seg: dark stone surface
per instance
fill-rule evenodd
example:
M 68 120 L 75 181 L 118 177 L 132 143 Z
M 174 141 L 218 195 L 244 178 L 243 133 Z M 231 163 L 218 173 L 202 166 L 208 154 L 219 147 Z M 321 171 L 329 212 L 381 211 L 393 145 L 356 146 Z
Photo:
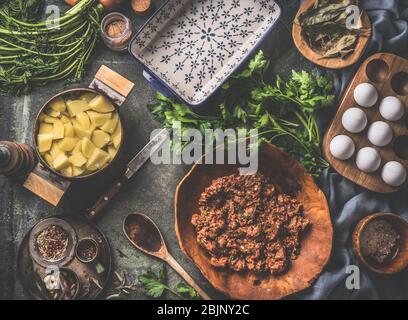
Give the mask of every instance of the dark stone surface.
M 19 97 L 0 96 L 0 140 L 13 140 L 31 143 L 32 125 L 39 108 L 52 96 L 67 88 L 87 87 L 100 65 L 104 64 L 123 75 L 135 83 L 135 88 L 126 102 L 121 108 L 121 112 L 124 116 L 127 135 L 125 151 L 121 161 L 105 175 L 88 182 L 75 185 L 69 192 L 60 207 L 55 208 L 33 195 L 28 191 L 0 176 L 0 299 L 27 299 L 16 274 L 16 255 L 21 240 L 31 227 L 42 218 L 57 214 L 81 214 L 85 208 L 89 207 L 97 197 L 124 169 L 126 161 L 134 155 L 148 142 L 151 131 L 159 126 L 148 112 L 146 105 L 153 102 L 155 91 L 142 77 L 142 68 L 129 55 L 113 53 L 100 44 L 95 51 L 85 78 L 78 84 L 66 86 L 63 82 L 54 83 L 33 90 L 31 94 Z M 122 224 L 126 215 L 135 211 L 146 213 L 158 224 L 163 233 L 170 251 L 180 263 L 199 283 L 211 296 L 220 297 L 211 287 L 191 261 L 186 258 L 180 250 L 174 230 L 173 203 L 176 186 L 190 167 L 181 165 L 168 165 L 154 166 L 149 163 L 144 166 L 126 189 L 117 198 L 98 224 L 110 241 L 113 250 L 115 270 L 126 271 L 131 281 L 136 281 L 138 275 L 143 273 L 150 267 L 154 270 L 158 270 L 162 263 L 139 252 L 129 245 L 122 233 Z M 268 38 L 264 46 L 265 51 L 273 57 L 271 72 L 278 71 L 284 74 L 293 69 L 305 68 L 309 69 L 311 65 L 300 57 L 292 43 L 291 36 L 291 23 L 298 1 L 285 1 L 284 9 L 285 16 L 280 24 Z M 132 14 L 129 6 L 125 5 L 121 10 L 131 16 L 136 29 L 146 20 Z M 174 286 L 181 280 L 172 269 L 166 268 L 170 285 Z M 146 299 L 142 287 L 125 298 L 138 299 Z M 157 0 L 153 2 L 157 8 L 164 0 Z M 129 257 L 120 257 L 117 249 L 124 253 Z M 63 1 L 48 1 L 47 3 L 59 3 Z

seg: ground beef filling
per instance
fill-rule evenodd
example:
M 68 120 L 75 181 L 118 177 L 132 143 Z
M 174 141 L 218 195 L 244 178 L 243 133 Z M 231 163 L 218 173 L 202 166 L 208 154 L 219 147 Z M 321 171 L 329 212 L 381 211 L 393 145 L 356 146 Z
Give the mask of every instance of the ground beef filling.
M 258 173 L 253 175 L 232 175 L 219 178 L 213 181 L 211 185 L 205 189 L 199 200 L 199 213 L 193 215 L 192 223 L 195 227 L 198 243 L 211 255 L 211 264 L 217 267 L 229 267 L 233 270 L 238 271 L 248 270 L 256 272 L 266 272 L 274 275 L 283 273 L 288 267 L 291 260 L 296 259 L 299 253 L 301 236 L 309 225 L 308 219 L 302 216 L 302 207 L 298 200 L 291 196 L 278 192 L 268 178 Z

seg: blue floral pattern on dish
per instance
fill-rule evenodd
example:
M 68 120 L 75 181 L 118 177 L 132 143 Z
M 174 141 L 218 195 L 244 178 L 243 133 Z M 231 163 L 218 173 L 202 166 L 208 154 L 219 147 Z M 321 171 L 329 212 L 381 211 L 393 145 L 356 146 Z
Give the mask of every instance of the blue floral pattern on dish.
M 181 98 L 191 105 L 197 105 L 203 102 L 223 83 L 251 52 L 254 48 L 277 21 L 281 13 L 279 6 L 272 0 L 169 0 L 152 18 L 132 41 L 131 52 L 153 75 L 160 79 Z

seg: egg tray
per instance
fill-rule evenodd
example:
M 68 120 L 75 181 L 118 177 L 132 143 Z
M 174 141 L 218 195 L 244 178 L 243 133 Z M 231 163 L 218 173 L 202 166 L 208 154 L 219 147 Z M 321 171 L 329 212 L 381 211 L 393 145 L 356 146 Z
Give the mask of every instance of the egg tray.
M 399 187 L 394 187 L 389 185 L 384 182 L 381 176 L 381 171 L 385 163 L 392 161 L 399 161 L 408 171 L 408 60 L 392 54 L 379 53 L 372 56 L 363 63 L 348 87 L 341 102 L 337 112 L 328 130 L 325 135 L 323 143 L 323 151 L 326 158 L 334 169 L 340 174 L 348 179 L 361 186 L 372 191 L 380 193 L 390 193 L 395 192 L 405 187 L 407 183 Z M 383 121 L 389 124 L 393 131 L 393 138 L 390 144 L 385 147 L 379 147 L 375 146 L 368 140 L 367 133 L 369 126 L 376 121 Z M 345 111 L 353 107 L 357 107 L 363 110 L 367 116 L 368 122 L 365 130 L 359 133 L 351 133 L 345 130 L 342 124 L 342 117 Z M 356 155 L 358 151 L 365 147 L 373 147 L 378 151 L 381 157 L 381 165 L 379 169 L 373 173 L 366 173 L 361 171 L 356 164 Z M 352 139 L 356 146 L 356 150 L 353 156 L 349 159 L 344 161 L 338 160 L 331 155 L 330 148 L 330 143 L 332 139 L 339 135 L 347 135 Z M 393 122 L 387 120 L 382 117 L 379 111 L 380 102 L 387 96 L 394 96 L 400 99 L 405 106 L 405 114 L 399 121 Z M 354 90 L 360 83 L 369 83 L 375 86 L 379 94 L 379 98 L 377 102 L 373 107 L 369 108 L 360 107 L 354 100 Z

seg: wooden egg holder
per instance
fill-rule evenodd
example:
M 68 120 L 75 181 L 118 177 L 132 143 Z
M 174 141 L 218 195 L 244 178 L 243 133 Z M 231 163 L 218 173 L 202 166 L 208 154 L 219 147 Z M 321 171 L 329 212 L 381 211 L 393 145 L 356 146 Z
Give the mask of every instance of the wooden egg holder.
M 23 185 L 27 189 L 54 206 L 58 205 L 73 181 L 58 176 L 47 169 L 40 161 L 32 172 L 28 176 Z M 122 105 L 134 87 L 134 83 L 130 81 L 106 66 L 102 65 L 95 76 L 89 87 L 105 94 L 118 106 Z
M 408 60 L 392 54 L 379 53 L 372 56 L 363 63 L 348 87 L 330 127 L 325 135 L 323 143 L 323 149 L 325 156 L 335 170 L 343 176 L 357 184 L 372 191 L 380 193 L 391 193 L 399 190 L 405 186 L 395 187 L 390 186 L 383 181 L 381 177 L 381 171 L 384 164 L 390 161 L 399 161 L 408 171 L 408 158 L 404 159 L 400 158 L 395 152 L 395 144 L 398 139 L 404 136 L 408 136 Z M 379 99 L 375 106 L 368 108 L 360 107 L 366 113 L 368 120 L 367 128 L 361 133 L 350 133 L 345 130 L 342 125 L 342 117 L 345 111 L 353 107 L 359 107 L 354 99 L 354 91 L 357 85 L 367 82 L 373 84 L 376 88 L 379 94 Z M 375 172 L 370 174 L 360 171 L 355 163 L 357 153 L 361 148 L 369 146 L 375 148 L 380 154 L 382 163 L 379 169 Z M 391 143 L 385 147 L 379 147 L 372 145 L 367 136 L 367 132 L 370 125 L 376 121 L 384 121 L 390 125 L 393 130 L 394 137 Z M 348 135 L 354 142 L 356 146 L 356 151 L 351 159 L 344 161 L 337 160 L 331 155 L 329 146 L 331 141 L 336 135 Z M 379 104 L 386 96 L 397 96 L 405 105 L 405 115 L 401 120 L 394 122 L 389 121 L 383 118 L 379 111 Z

